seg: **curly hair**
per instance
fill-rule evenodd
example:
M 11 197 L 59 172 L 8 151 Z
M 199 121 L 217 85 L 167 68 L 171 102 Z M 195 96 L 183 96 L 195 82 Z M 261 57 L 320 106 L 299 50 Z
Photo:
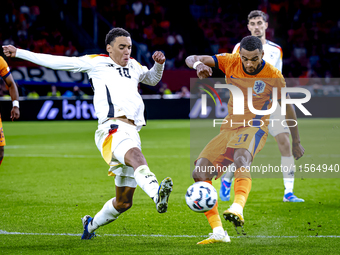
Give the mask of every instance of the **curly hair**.
M 255 36 L 251 36 L 251 35 L 243 38 L 240 43 L 240 52 L 242 48 L 243 48 L 248 51 L 253 51 L 257 49 L 261 52 L 263 48 L 261 40 L 257 37 Z
M 118 28 L 118 27 L 110 30 L 106 36 L 105 40 L 105 44 L 107 45 L 114 41 L 116 37 L 124 36 L 125 37 L 131 37 L 129 32 L 122 28 Z

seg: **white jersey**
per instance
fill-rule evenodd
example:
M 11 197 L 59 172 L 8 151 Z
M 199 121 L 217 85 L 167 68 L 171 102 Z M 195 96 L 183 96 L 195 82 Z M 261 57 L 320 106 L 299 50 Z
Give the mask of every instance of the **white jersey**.
M 282 72 L 282 53 L 283 55 L 282 49 L 280 46 L 268 40 L 266 40 L 266 44 L 263 45 L 264 55 L 263 59 L 267 62 L 271 64 L 275 67 L 281 72 Z M 234 53 L 239 52 L 240 44 L 241 43 L 239 43 L 235 45 L 235 46 L 232 53 Z
M 16 57 L 53 69 L 76 72 L 84 72 L 88 74 L 91 85 L 94 92 L 94 97 L 93 101 L 96 114 L 100 124 L 113 117 L 125 116 L 129 119 L 134 120 L 135 125 L 139 127 L 145 125 L 144 112 L 144 104 L 140 94 L 138 92 L 138 83 L 140 82 L 154 86 L 160 81 L 164 69 L 164 65 L 155 63 L 154 67 L 150 70 L 146 67 L 139 64 L 135 59 L 131 58 L 126 66 L 121 66 L 117 64 L 107 55 L 102 54 L 98 55 L 87 55 L 80 57 L 68 57 L 34 53 L 26 50 L 17 49 Z

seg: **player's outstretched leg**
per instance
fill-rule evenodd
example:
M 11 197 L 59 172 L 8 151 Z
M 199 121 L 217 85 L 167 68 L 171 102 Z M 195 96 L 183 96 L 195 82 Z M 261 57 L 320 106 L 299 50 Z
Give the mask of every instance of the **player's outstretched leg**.
M 168 207 L 168 202 L 169 196 L 172 190 L 173 182 L 170 177 L 165 178 L 159 185 L 155 174 L 151 172 L 142 153 L 139 148 L 131 148 L 125 155 L 124 160 L 126 164 L 134 168 L 134 177 L 136 182 L 149 197 L 155 202 L 157 211 L 160 213 L 166 212 Z
M 215 206 L 209 211 L 204 213 L 207 218 L 210 225 L 214 233 L 210 233 L 208 238 L 201 241 L 196 244 L 207 244 L 218 243 L 222 242 L 223 243 L 230 242 L 230 238 L 227 232 L 223 230 L 221 219 L 218 213 L 218 202 L 216 202 Z M 207 182 L 211 184 L 211 181 L 207 181 Z
M 84 230 L 81 239 L 90 239 L 95 236 L 95 235 L 94 231 L 99 228 L 99 227 L 107 224 L 117 219 L 120 214 L 113 205 L 113 202 L 115 198 L 112 198 L 104 204 L 103 208 L 92 218 L 91 216 L 87 215 L 82 218 L 82 221 Z
M 241 226 L 242 227 L 244 223 L 243 209 L 246 203 L 249 194 L 251 189 L 251 184 L 252 182 L 249 170 L 245 167 L 250 165 L 252 160 L 252 156 L 247 150 L 243 149 L 236 149 L 234 155 L 234 160 L 235 166 L 239 168 L 235 172 L 235 177 L 234 188 L 235 194 L 234 201 L 230 208 L 224 211 L 223 215 L 224 219 L 233 223 L 238 234 L 237 227 Z
M 204 213 L 207 218 L 210 225 L 214 233 L 210 233 L 208 238 L 201 241 L 196 244 L 204 244 L 221 243 L 219 242 L 225 243 L 230 242 L 230 238 L 226 230 L 225 232 L 222 225 L 221 219 L 218 212 L 218 203 L 216 202 L 215 206 L 210 210 Z M 209 171 L 200 171 L 200 168 L 204 169 L 208 166 L 212 166 L 212 164 L 207 158 L 201 158 L 197 160 L 195 169 L 193 173 L 193 177 L 196 182 L 201 181 L 205 181 L 212 185 L 212 179 L 217 173 L 209 173 Z
M 163 213 L 167 211 L 168 206 L 168 202 L 169 196 L 172 190 L 173 184 L 172 178 L 168 177 L 164 179 L 159 186 L 156 202 L 156 208 L 159 213 Z
M 289 137 L 289 133 L 283 130 L 280 131 L 280 132 L 276 132 L 274 128 L 270 134 L 274 134 L 279 133 L 275 136 L 281 155 L 281 165 L 282 169 L 284 186 L 285 188 L 283 200 L 285 202 L 304 202 L 304 200 L 295 196 L 293 192 L 294 184 L 294 164 L 295 166 L 294 158 L 291 154 L 291 147 Z M 271 130 L 271 126 L 269 129 Z
M 88 215 L 84 216 L 81 220 L 82 220 L 83 228 L 84 229 L 83 234 L 81 238 L 82 239 L 90 239 L 96 236 L 94 232 L 90 233 L 88 229 L 88 227 L 90 223 L 93 219 L 90 215 Z
M 165 178 L 159 185 L 155 175 L 152 173 L 147 165 L 142 165 L 135 169 L 134 173 L 135 179 L 138 185 L 148 194 L 150 198 L 152 198 L 156 205 L 156 208 L 159 213 L 163 213 L 167 211 L 168 205 L 168 201 L 173 185 L 173 180 L 169 177 Z
M 287 157 L 282 156 L 281 159 L 283 178 L 285 190 L 283 200 L 283 202 L 304 202 L 304 199 L 299 198 L 295 196 L 293 192 L 294 182 L 294 167 L 293 169 L 294 163 L 294 158 L 293 156 Z

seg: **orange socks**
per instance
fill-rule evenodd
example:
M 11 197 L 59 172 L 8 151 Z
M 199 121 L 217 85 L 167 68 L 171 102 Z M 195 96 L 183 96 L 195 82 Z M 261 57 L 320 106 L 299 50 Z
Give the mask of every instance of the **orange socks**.
M 209 211 L 208 211 L 204 213 L 207 218 L 210 225 L 212 229 L 216 228 L 217 227 L 222 227 L 222 224 L 221 219 L 218 213 L 218 202 L 216 202 L 215 206 Z M 207 183 L 212 184 L 212 181 L 206 181 Z
M 234 177 L 235 175 L 234 188 L 235 195 L 234 199 L 234 203 L 241 205 L 243 209 L 244 207 L 246 202 L 250 191 L 251 189 L 251 184 L 252 182 L 250 173 L 245 170 L 242 170 L 242 172 L 240 168 L 235 171 Z

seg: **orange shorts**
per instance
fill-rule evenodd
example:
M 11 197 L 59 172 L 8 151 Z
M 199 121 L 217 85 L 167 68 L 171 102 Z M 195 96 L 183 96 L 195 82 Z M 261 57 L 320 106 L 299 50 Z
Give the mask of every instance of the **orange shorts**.
M 206 158 L 216 167 L 222 167 L 227 166 L 235 160 L 233 158 L 235 149 L 239 148 L 243 148 L 248 150 L 252 156 L 254 158 L 257 153 L 261 151 L 265 144 L 268 134 L 268 130 L 255 127 L 241 127 L 237 129 L 224 129 L 215 137 L 208 143 L 200 154 L 198 159 L 202 158 Z
M 1 118 L 0 116 L 0 146 L 4 146 L 6 145 L 5 138 L 3 131 L 2 123 Z

